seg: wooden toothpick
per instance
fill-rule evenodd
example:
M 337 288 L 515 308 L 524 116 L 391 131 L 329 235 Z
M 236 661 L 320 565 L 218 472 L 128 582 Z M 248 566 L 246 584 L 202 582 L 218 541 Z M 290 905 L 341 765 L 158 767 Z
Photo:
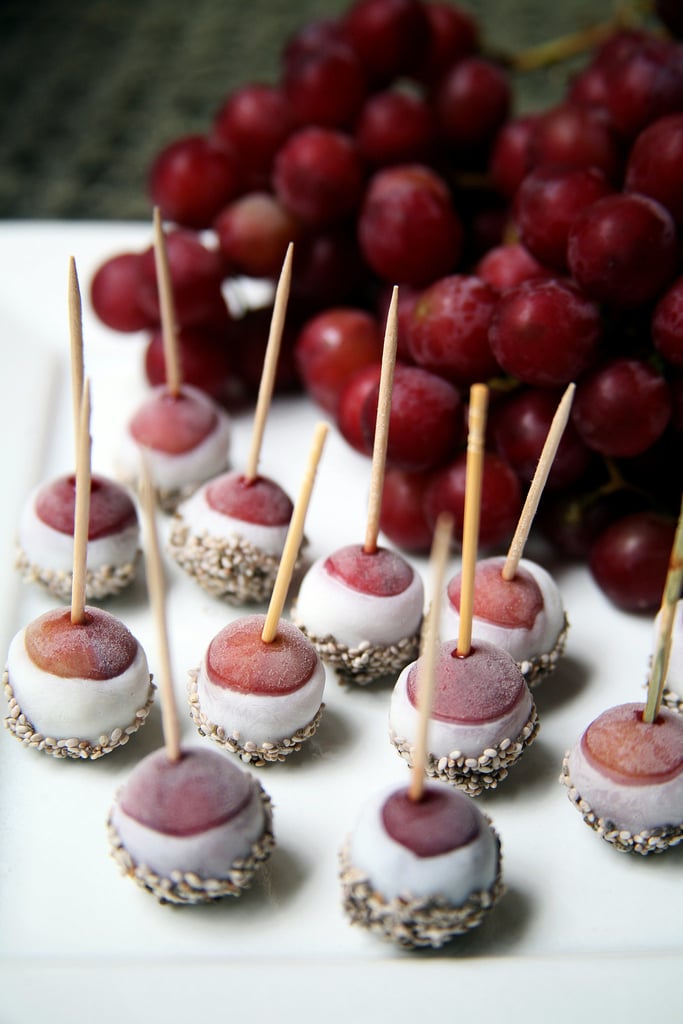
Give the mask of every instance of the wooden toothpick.
M 173 397 L 179 394 L 182 386 L 182 378 L 178 345 L 176 319 L 173 298 L 173 289 L 165 237 L 160 210 L 156 206 L 153 213 L 154 223 L 154 254 L 159 297 L 166 381 L 168 390 Z
M 91 472 L 90 399 L 90 381 L 85 379 L 79 412 L 79 421 L 77 437 L 76 484 L 74 524 L 73 570 L 71 602 L 71 624 L 83 624 L 85 617 L 87 565 L 87 552 L 90 510 Z
M 145 562 L 148 586 L 156 630 L 160 670 L 158 674 L 162 711 L 162 724 L 166 754 L 170 762 L 177 762 L 181 756 L 179 719 L 173 685 L 166 616 L 165 581 L 156 524 L 155 497 L 148 466 L 143 456 L 141 466 L 139 495 L 146 528 Z
M 473 384 L 470 391 L 469 418 L 466 471 L 466 484 L 463 531 L 459 630 L 456 652 L 459 656 L 467 656 L 471 649 L 474 587 L 478 542 L 484 455 L 485 431 L 488 400 L 488 387 L 482 384 Z
M 68 301 L 70 344 L 70 356 L 75 453 L 78 460 L 81 407 L 84 384 L 84 361 L 83 348 L 82 303 L 75 261 L 73 256 L 69 259 L 68 286 Z
M 318 466 L 329 427 L 327 423 L 320 422 L 316 427 L 310 452 L 299 494 L 293 510 L 280 563 L 261 636 L 264 643 L 271 643 L 275 638 L 303 536 L 306 515 Z
M 271 403 L 291 283 L 293 255 L 293 243 L 290 243 L 285 256 L 275 295 L 268 340 L 260 382 L 252 432 L 251 443 L 245 471 L 246 481 L 252 481 L 257 477 L 262 442 L 268 411 Z
M 380 525 L 382 498 L 385 470 L 394 375 L 397 349 L 398 327 L 398 288 L 394 286 L 387 316 L 384 340 L 373 450 L 370 489 L 364 551 L 370 555 L 376 551 Z
M 648 681 L 648 695 L 643 720 L 648 723 L 653 723 L 659 714 L 666 678 L 671 647 L 673 628 L 676 608 L 683 583 L 683 499 L 680 511 L 668 568 L 660 611 L 659 628 Z
M 430 577 L 433 593 L 430 609 L 423 626 L 422 655 L 419 664 L 418 689 L 419 715 L 416 741 L 413 753 L 413 761 L 409 797 L 418 802 L 423 796 L 425 767 L 428 753 L 428 727 L 432 709 L 438 644 L 438 631 L 441 601 L 451 540 L 453 524 L 452 516 L 443 512 L 437 519 L 430 556 Z
M 565 391 L 552 420 L 517 526 L 508 551 L 502 574 L 504 580 L 510 580 L 515 577 L 545 485 L 562 437 L 568 421 L 576 387 L 574 383 L 570 383 Z

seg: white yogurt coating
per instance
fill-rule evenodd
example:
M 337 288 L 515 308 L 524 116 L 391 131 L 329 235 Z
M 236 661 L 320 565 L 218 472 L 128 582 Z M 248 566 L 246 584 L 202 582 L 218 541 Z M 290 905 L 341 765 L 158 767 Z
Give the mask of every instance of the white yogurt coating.
M 38 567 L 56 572 L 71 573 L 73 569 L 74 551 L 74 534 L 67 534 L 55 529 L 40 519 L 36 512 L 35 500 L 42 487 L 38 487 L 32 494 L 22 510 L 18 531 L 18 542 L 29 563 Z M 123 567 L 135 562 L 140 544 L 139 527 L 136 523 L 122 530 L 87 542 L 87 567 L 92 572 L 103 566 Z
M 162 877 L 169 877 L 173 872 L 195 873 L 203 879 L 227 877 L 234 862 L 249 855 L 253 845 L 263 834 L 265 827 L 265 813 L 257 786 L 252 782 L 252 795 L 245 807 L 235 816 L 223 824 L 191 836 L 175 836 L 162 833 L 138 822 L 124 811 L 117 800 L 112 810 L 111 821 L 127 851 L 138 865 L 144 865 Z
M 424 897 L 443 897 L 455 906 L 461 906 L 473 892 L 491 889 L 498 873 L 498 848 L 494 834 L 483 816 L 479 833 L 469 844 L 447 853 L 429 857 L 420 857 L 388 835 L 382 820 L 382 809 L 386 800 L 397 787 L 393 786 L 373 795 L 364 805 L 349 840 L 349 862 L 366 874 L 377 891 L 388 900 L 401 896 Z
M 486 640 L 505 650 L 519 663 L 552 651 L 565 625 L 565 612 L 560 592 L 552 576 L 540 564 L 522 558 L 518 564 L 533 577 L 539 587 L 544 604 L 531 628 L 510 628 L 494 624 L 474 615 L 472 623 L 472 638 Z M 460 617 L 456 608 L 450 603 L 446 589 L 441 602 L 440 636 L 445 640 L 458 637 Z M 499 563 L 502 571 L 505 559 L 501 557 L 493 557 L 482 561 L 487 564 Z
M 139 477 L 141 452 L 145 453 L 152 479 L 157 488 L 170 492 L 203 482 L 223 471 L 227 467 L 231 437 L 231 422 L 229 417 L 208 395 L 196 388 L 184 384 L 182 390 L 213 409 L 217 417 L 215 429 L 195 447 L 189 451 L 177 454 L 166 453 L 139 445 L 127 428 L 124 432 L 116 462 L 118 475 L 125 481 L 137 481 Z M 164 384 L 150 390 L 150 398 L 167 391 Z
M 311 678 L 298 689 L 290 693 L 270 695 L 245 693 L 220 686 L 212 682 L 208 676 L 205 655 L 200 666 L 197 682 L 197 696 L 201 711 L 212 724 L 224 728 L 226 733 L 244 742 L 251 742 L 261 745 L 265 742 L 275 742 L 289 738 L 311 722 L 321 707 L 325 683 L 325 668 L 318 658 Z
M 596 815 L 613 823 L 618 828 L 636 834 L 643 830 L 669 825 L 683 825 L 683 772 L 673 779 L 659 784 L 627 785 L 616 781 L 606 776 L 589 763 L 579 741 L 568 755 L 568 766 L 571 782 L 581 798 L 586 801 Z
M 446 757 L 457 751 L 468 757 L 479 757 L 487 748 L 496 748 L 505 738 L 515 741 L 530 718 L 533 703 L 529 689 L 525 685 L 520 701 L 506 714 L 483 723 L 468 723 L 453 721 L 444 721 L 431 718 L 429 724 L 429 752 L 437 758 Z M 390 703 L 389 724 L 392 735 L 412 746 L 416 743 L 418 732 L 419 712 L 411 703 L 408 693 L 408 677 L 414 662 L 403 669 L 395 684 Z
M 396 595 L 382 596 L 361 593 L 327 571 L 324 557 L 314 562 L 304 577 L 300 587 L 296 603 L 296 620 L 311 635 L 321 639 L 329 635 L 350 648 L 355 648 L 365 642 L 379 646 L 387 646 L 414 635 L 420 628 L 424 605 L 424 592 L 422 580 L 417 572 L 413 572 L 412 580 L 404 591 Z
M 288 530 L 289 522 L 273 526 L 251 522 L 222 513 L 210 507 L 206 498 L 208 483 L 200 488 L 191 496 L 180 504 L 177 510 L 177 516 L 181 523 L 189 528 L 191 535 L 200 537 L 204 535 L 219 539 L 239 538 L 266 554 L 278 557 L 282 554 Z
M 121 674 L 106 680 L 62 677 L 43 670 L 32 661 L 25 648 L 25 627 L 11 641 L 7 659 L 7 669 L 14 696 L 23 713 L 37 732 L 55 739 L 75 738 L 96 744 L 103 735 L 109 735 L 115 728 L 124 728 L 134 721 L 138 710 L 144 707 L 148 699 L 150 676 L 146 655 L 139 643 L 133 663 Z

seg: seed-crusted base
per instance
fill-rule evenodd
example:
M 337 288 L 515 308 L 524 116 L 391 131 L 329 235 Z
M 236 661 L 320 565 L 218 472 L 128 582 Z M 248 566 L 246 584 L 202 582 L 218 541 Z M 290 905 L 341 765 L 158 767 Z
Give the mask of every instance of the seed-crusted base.
M 262 835 L 254 842 L 248 855 L 233 862 L 226 876 L 218 879 L 201 877 L 193 872 L 173 872 L 170 877 L 160 876 L 145 865 L 137 863 L 125 848 L 119 835 L 112 822 L 110 813 L 107 824 L 111 853 L 124 875 L 131 877 L 137 884 L 157 897 L 161 904 L 187 905 L 214 902 L 226 896 L 238 897 L 251 885 L 255 871 L 270 855 L 275 845 L 272 827 L 272 807 L 270 799 L 261 786 L 257 783 L 265 817 L 265 826 Z
M 569 622 L 565 613 L 564 626 L 557 639 L 554 647 L 550 652 L 538 655 L 530 659 L 518 663 L 528 685 L 532 689 L 556 668 L 557 663 L 564 653 L 569 629 Z
M 314 717 L 307 725 L 297 731 L 290 737 L 271 742 L 267 741 L 259 745 L 252 741 L 246 741 L 237 733 L 228 734 L 223 727 L 211 722 L 201 709 L 197 690 L 198 670 L 193 670 L 189 673 L 188 696 L 191 716 L 200 734 L 208 737 L 230 752 L 239 754 L 241 760 L 258 768 L 269 762 L 282 762 L 291 754 L 300 750 L 303 743 L 314 735 L 319 725 L 325 706 L 323 702 Z
M 409 637 L 402 639 L 396 643 L 384 646 L 364 642 L 357 647 L 351 648 L 339 641 L 331 634 L 321 638 L 309 632 L 304 624 L 297 620 L 294 613 L 293 620 L 316 649 L 322 660 L 337 672 L 342 682 L 366 685 L 378 679 L 398 674 L 408 664 L 415 660 L 419 654 L 420 638 L 420 629 Z
M 425 771 L 429 777 L 440 779 L 465 791 L 471 796 L 476 796 L 488 789 L 494 789 L 508 774 L 508 770 L 519 758 L 538 733 L 539 722 L 536 708 L 533 704 L 527 723 L 514 741 L 508 738 L 504 739 L 495 747 L 486 748 L 478 757 L 467 756 L 456 750 L 445 756 L 438 758 L 431 754 L 428 755 Z M 414 747 L 405 739 L 397 736 L 391 731 L 389 737 L 399 753 L 412 768 Z
M 135 578 L 140 551 L 133 561 L 120 566 L 106 565 L 86 571 L 86 601 L 99 601 L 118 594 L 131 584 Z M 71 571 L 46 569 L 31 563 L 24 550 L 18 547 L 15 559 L 15 567 L 21 574 L 23 581 L 30 584 L 36 583 L 42 586 L 59 599 L 67 603 L 71 601 L 73 575 Z
M 58 758 L 86 759 L 95 760 L 126 744 L 130 738 L 146 721 L 153 702 L 155 688 L 150 674 L 150 682 L 146 704 L 136 711 L 134 720 L 128 726 L 115 728 L 109 735 L 102 735 L 96 743 L 74 737 L 60 739 L 48 737 L 37 731 L 31 722 L 25 716 L 15 698 L 7 670 L 4 670 L 3 683 L 9 706 L 9 714 L 4 720 L 5 727 L 27 746 Z
M 365 873 L 350 863 L 348 839 L 340 853 L 342 894 L 342 901 L 345 912 L 353 924 L 358 924 L 385 939 L 409 949 L 423 947 L 439 948 L 454 937 L 480 925 L 484 917 L 506 891 L 501 878 L 500 838 L 495 834 L 498 851 L 498 873 L 490 889 L 473 892 L 461 906 L 455 906 L 440 897 L 396 897 L 388 901 L 374 887 Z
M 172 521 L 169 542 L 169 550 L 174 560 L 212 596 L 226 599 L 237 604 L 266 602 L 271 596 L 280 562 L 279 556 L 270 555 L 238 536 L 216 537 L 204 532 L 196 535 L 180 514 L 176 513 Z M 301 564 L 298 560 L 295 569 Z
M 611 821 L 597 815 L 586 800 L 581 797 L 571 779 L 568 764 L 568 753 L 563 760 L 562 771 L 559 781 L 567 787 L 568 797 L 581 814 L 585 823 L 590 827 L 603 839 L 621 852 L 645 855 L 661 853 L 683 841 L 683 822 L 676 825 L 666 825 L 652 829 L 644 829 L 635 834 L 626 829 L 620 829 Z

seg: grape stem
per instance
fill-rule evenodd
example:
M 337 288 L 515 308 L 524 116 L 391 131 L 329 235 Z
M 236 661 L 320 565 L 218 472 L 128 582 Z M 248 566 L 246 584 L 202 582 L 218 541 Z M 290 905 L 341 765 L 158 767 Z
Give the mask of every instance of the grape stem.
M 638 24 L 650 8 L 652 4 L 622 4 L 612 18 L 561 36 L 511 55 L 501 55 L 497 58 L 514 72 L 524 73 L 533 71 L 559 63 L 593 49 L 611 37 L 617 29 Z

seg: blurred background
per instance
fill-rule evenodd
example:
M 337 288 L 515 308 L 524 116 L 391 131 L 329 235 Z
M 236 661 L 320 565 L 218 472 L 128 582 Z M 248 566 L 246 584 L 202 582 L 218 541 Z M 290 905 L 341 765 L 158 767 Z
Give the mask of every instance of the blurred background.
M 148 165 L 161 147 L 181 135 L 208 130 L 215 112 L 232 88 L 249 81 L 277 82 L 282 48 L 289 35 L 310 20 L 334 16 L 348 7 L 348 0 L 33 0 L 0 0 L 0 218 L 148 219 L 150 206 L 145 188 Z M 460 0 L 459 6 L 476 15 L 488 51 L 512 53 L 603 20 L 614 13 L 615 0 L 566 0 L 557 4 L 543 0 Z M 546 70 L 514 75 L 516 112 L 546 107 L 561 96 L 568 72 L 581 65 L 581 58 Z

